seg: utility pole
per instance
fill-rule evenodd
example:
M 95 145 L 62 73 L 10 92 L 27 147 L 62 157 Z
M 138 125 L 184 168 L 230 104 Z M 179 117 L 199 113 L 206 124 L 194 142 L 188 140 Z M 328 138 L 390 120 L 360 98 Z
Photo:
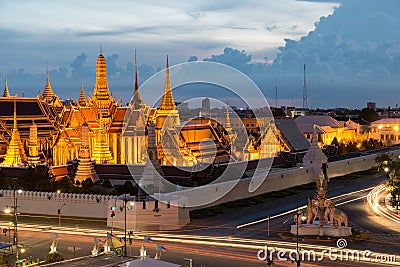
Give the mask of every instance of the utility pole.
M 308 107 L 308 99 L 307 88 L 306 71 L 306 63 L 304 63 L 304 73 L 303 90 L 303 109 L 307 109 Z

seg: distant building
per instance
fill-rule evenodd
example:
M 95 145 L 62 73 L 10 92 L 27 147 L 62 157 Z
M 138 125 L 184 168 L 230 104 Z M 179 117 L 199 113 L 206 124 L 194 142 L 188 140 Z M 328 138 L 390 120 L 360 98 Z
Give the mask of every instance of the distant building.
M 345 126 L 351 129 L 355 130 L 355 132 L 357 135 L 361 135 L 369 132 L 369 128 L 370 126 L 369 122 L 366 121 L 362 119 L 349 119 L 349 120 L 341 122 L 341 121 L 339 122 L 344 124 L 342 125 Z
M 372 122 L 370 127 L 372 138 L 382 141 L 385 144 L 399 144 L 400 142 L 400 118 L 384 118 L 386 119 L 382 119 Z
M 375 111 L 376 109 L 376 103 L 374 102 L 368 102 L 367 104 L 367 108 Z
M 335 119 L 329 116 L 301 116 L 295 119 L 296 123 L 300 130 L 304 135 L 310 142 L 313 136 L 315 125 L 315 131 L 318 135 L 319 142 L 325 145 L 330 145 L 335 137 L 336 137 L 339 142 L 348 140 L 352 139 L 355 135 L 355 130 L 350 128 L 339 122 Z
M 210 107 L 211 109 L 210 103 L 210 99 L 208 98 L 204 98 L 202 101 L 202 112 L 206 112 L 204 113 L 209 114 L 210 112 Z

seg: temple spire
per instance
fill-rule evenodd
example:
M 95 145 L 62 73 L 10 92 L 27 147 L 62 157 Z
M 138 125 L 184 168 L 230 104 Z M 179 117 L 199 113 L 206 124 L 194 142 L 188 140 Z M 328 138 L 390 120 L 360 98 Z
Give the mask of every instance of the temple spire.
M 139 87 L 138 84 L 138 70 L 136 58 L 136 48 L 134 51 L 134 59 L 135 75 L 135 82 L 134 93 L 138 92 Z
M 86 106 L 86 99 L 84 91 L 84 84 L 82 80 L 81 86 L 80 95 L 78 99 L 78 101 L 77 101 L 80 106 Z
M 8 88 L 8 75 L 6 72 L 5 79 L 5 86 L 4 90 L 3 97 L 9 97 L 11 96 Z
M 37 132 L 37 126 L 33 120 L 31 126 L 30 124 L 29 141 L 28 145 L 29 153 L 28 160 L 29 164 L 35 165 L 40 163 L 39 150 Z
M 167 54 L 166 63 L 166 75 L 164 89 L 164 93 L 161 102 L 160 109 L 163 110 L 174 110 L 176 107 L 174 102 L 174 98 L 173 98 L 171 85 L 170 80 L 169 64 L 168 60 L 168 56 Z
M 7 152 L 3 162 L 2 161 L 2 165 L 12 166 L 21 164 L 24 161 L 26 161 L 26 156 L 24 152 L 22 144 L 18 130 L 17 123 L 16 101 L 16 97 L 15 96 L 14 103 L 14 111 L 13 118 L 14 122 L 11 140 L 7 149 Z
M 46 64 L 46 85 L 42 95 L 47 101 L 52 101 L 55 95 L 51 86 L 50 81 L 50 77 L 48 69 L 48 64 Z
M 142 102 L 141 96 L 139 91 L 138 80 L 138 70 L 136 58 L 136 48 L 134 51 L 134 59 L 135 73 L 135 77 L 134 94 L 131 103 L 131 104 L 135 110 L 136 110 L 140 109 L 143 103 Z
M 96 69 L 96 79 L 93 97 L 93 99 L 100 111 L 105 117 L 109 117 L 109 110 L 112 103 L 112 98 L 110 95 L 107 78 L 106 60 L 102 53 L 102 49 L 100 46 L 100 53 L 97 58 Z
M 226 116 L 225 129 L 229 132 L 231 132 L 232 131 L 230 118 L 229 113 L 229 109 L 228 96 L 226 96 Z

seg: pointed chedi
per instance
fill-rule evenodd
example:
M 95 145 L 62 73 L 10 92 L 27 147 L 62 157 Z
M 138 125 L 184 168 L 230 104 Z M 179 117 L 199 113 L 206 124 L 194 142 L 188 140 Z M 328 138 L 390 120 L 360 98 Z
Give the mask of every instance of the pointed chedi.
M 103 57 L 101 46 L 100 48 L 100 53 L 97 59 L 96 68 L 96 78 L 94 92 L 93 96 L 93 100 L 103 117 L 109 117 L 110 113 L 109 109 L 112 104 L 112 98 L 110 95 L 107 78 L 106 61 L 104 55 Z
M 46 83 L 45 88 L 42 95 L 45 98 L 46 102 L 51 102 L 53 99 L 55 95 L 51 86 L 50 81 L 50 77 L 48 69 L 48 65 L 46 68 Z
M 34 120 L 30 126 L 29 139 L 28 148 L 29 150 L 28 163 L 32 165 L 35 165 L 40 163 L 39 152 L 38 140 L 37 131 L 37 126 Z
M 80 95 L 77 101 L 77 103 L 81 106 L 85 106 L 87 105 L 84 89 L 84 83 L 82 82 L 81 86 Z
M 107 134 L 105 130 L 104 122 L 105 120 L 100 113 L 99 126 L 99 131 L 96 132 L 95 144 L 93 150 L 92 157 L 96 162 L 96 164 L 100 164 L 111 163 L 113 162 L 113 158 L 111 154 L 107 140 Z
M 43 92 L 42 97 L 49 105 L 51 105 L 55 107 L 62 108 L 63 105 L 58 97 L 54 92 L 51 85 L 50 81 L 50 77 L 48 69 L 48 65 L 46 68 L 46 83 L 45 88 Z
M 11 96 L 8 88 L 8 75 L 6 72 L 5 81 L 5 86 L 3 94 L 3 97 L 9 97 Z
M 14 100 L 14 122 L 11 140 L 7 149 L 7 152 L 3 162 L 2 161 L 2 165 L 11 166 L 16 166 L 20 164 L 25 161 L 26 161 L 26 156 L 23 149 L 22 144 L 18 130 L 17 123 L 16 100 Z
M 88 125 L 85 121 L 82 125 L 81 132 L 81 144 L 79 152 L 79 161 L 77 170 L 75 178 L 75 181 L 79 181 L 81 185 L 87 178 L 90 178 L 93 182 L 97 182 L 99 179 L 97 173 L 96 173 L 94 164 L 90 156 L 89 133 L 89 127 Z
M 174 100 L 172 93 L 172 90 L 170 80 L 170 75 L 168 59 L 168 55 L 167 54 L 166 67 L 166 76 L 164 88 L 164 91 L 160 106 L 160 110 L 173 110 L 176 108 Z

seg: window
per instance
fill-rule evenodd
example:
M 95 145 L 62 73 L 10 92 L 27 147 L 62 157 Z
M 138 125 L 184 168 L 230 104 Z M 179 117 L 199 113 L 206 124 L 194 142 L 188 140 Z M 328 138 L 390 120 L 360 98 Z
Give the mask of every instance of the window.
M 141 202 L 143 203 L 143 209 L 146 209 L 146 201 Z

